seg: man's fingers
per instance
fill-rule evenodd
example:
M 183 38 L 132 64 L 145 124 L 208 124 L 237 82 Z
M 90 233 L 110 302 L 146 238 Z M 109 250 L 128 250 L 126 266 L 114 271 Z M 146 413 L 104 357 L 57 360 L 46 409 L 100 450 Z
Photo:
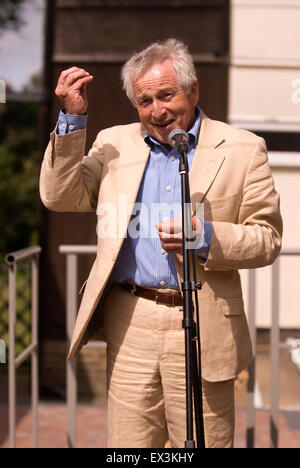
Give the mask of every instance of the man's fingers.
M 174 234 L 181 232 L 182 226 L 182 225 L 181 221 L 172 219 L 171 220 L 165 221 L 160 222 L 155 224 L 155 228 L 156 226 L 158 230 L 158 233 L 163 232 L 161 233 Z
M 90 72 L 78 67 L 71 67 L 68 69 L 63 71 L 60 76 L 55 92 L 56 95 L 60 100 L 67 114 L 81 115 L 85 113 L 88 105 L 87 93 L 86 88 L 88 83 L 93 80 L 93 76 L 88 73 Z
M 90 76 L 91 76 L 89 73 L 83 70 L 81 70 L 79 71 L 73 72 L 68 75 L 65 80 L 64 86 L 66 87 L 70 87 L 79 80 L 85 77 Z
M 173 233 L 164 232 L 160 232 L 159 235 L 160 239 L 165 241 L 167 240 L 170 242 L 182 241 L 182 236 L 181 232 L 179 233 L 171 234 Z
M 70 74 L 78 72 L 83 72 L 87 73 L 86 70 L 83 69 L 75 66 L 71 67 L 70 68 L 63 71 L 62 72 L 60 76 L 60 79 L 64 84 L 67 78 L 68 78 Z
M 91 75 L 88 76 L 83 78 L 78 79 L 70 88 L 70 90 L 76 90 L 82 87 L 83 87 L 85 91 L 87 83 L 93 80 L 93 76 Z
M 178 253 L 182 253 L 182 227 L 181 220 L 177 219 L 172 219 L 167 221 L 163 221 L 155 224 L 156 229 L 157 228 L 161 243 L 163 249 L 169 253 L 175 254 Z
M 164 244 L 166 245 L 162 245 L 163 249 L 169 253 L 182 253 L 182 244 Z
M 68 74 L 73 72 L 74 71 L 79 70 L 79 68 L 75 66 L 73 66 L 67 69 L 62 71 L 60 76 L 63 78 L 65 78 L 69 75 Z
M 63 71 L 60 76 L 57 84 L 57 88 L 61 91 L 66 92 L 70 86 L 71 86 L 75 83 L 77 79 L 87 76 L 89 76 L 89 72 L 83 69 L 76 67 L 72 67 L 68 69 Z
M 68 92 L 73 85 L 79 81 L 75 89 L 78 89 L 84 82 L 92 81 L 93 77 L 87 71 L 83 69 L 79 69 L 78 67 L 72 67 L 67 70 L 63 71 L 60 76 L 56 89 L 56 95 L 61 96 L 66 96 Z M 89 79 L 82 82 L 78 80 L 89 77 Z

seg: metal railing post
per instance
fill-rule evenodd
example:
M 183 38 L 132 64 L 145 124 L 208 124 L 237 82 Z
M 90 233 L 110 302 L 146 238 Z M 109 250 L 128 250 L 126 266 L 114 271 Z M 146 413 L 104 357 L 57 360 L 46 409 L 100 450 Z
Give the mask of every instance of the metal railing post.
M 39 382 L 38 367 L 38 310 L 39 306 L 38 297 L 39 271 L 39 258 L 37 254 L 32 258 L 31 270 L 32 278 L 32 292 L 31 296 L 32 304 L 32 344 L 34 348 L 32 352 L 32 362 L 31 383 L 32 391 L 31 395 L 32 399 L 32 415 L 33 437 L 33 447 L 38 447 L 38 411 L 39 389 L 38 380 Z
M 96 254 L 97 250 L 96 246 L 66 245 L 61 245 L 59 248 L 59 252 L 66 255 L 66 316 L 67 338 L 67 345 L 69 350 L 76 320 L 78 300 L 78 254 Z M 68 361 L 67 360 L 66 369 L 67 391 L 68 430 L 68 446 L 75 449 L 77 444 L 76 423 L 77 391 L 77 357 L 75 357 Z
M 67 254 L 67 299 L 67 344 L 69 349 L 75 324 L 77 311 L 77 254 Z M 67 395 L 68 417 L 68 444 L 70 448 L 75 448 L 77 443 L 76 436 L 76 417 L 77 395 L 77 359 L 76 357 L 71 360 L 67 361 Z
M 252 345 L 253 353 L 253 359 L 248 369 L 249 375 L 248 385 L 247 392 L 247 419 L 246 440 L 246 444 L 247 448 L 254 448 L 255 434 L 255 403 L 254 399 L 255 395 L 255 375 L 256 353 L 256 313 L 255 315 L 256 307 L 256 270 L 249 270 L 248 285 L 249 283 L 248 294 L 248 305 L 249 313 L 248 322 Z
M 15 357 L 15 335 L 16 313 L 16 279 L 17 267 L 15 263 L 11 264 L 13 265 L 9 265 L 9 433 L 10 447 L 15 449 L 16 441 L 16 380 Z
M 270 420 L 270 436 L 271 448 L 278 448 L 278 433 L 279 411 L 279 355 L 280 351 L 279 348 L 280 340 L 279 317 L 279 260 L 278 258 L 272 267 L 272 314 L 271 337 L 271 395 Z
M 9 431 L 10 447 L 15 449 L 16 441 L 16 369 L 32 355 L 31 370 L 31 381 L 32 385 L 31 394 L 32 418 L 32 430 L 33 436 L 32 440 L 33 448 L 37 448 L 38 444 L 38 342 L 38 272 L 39 268 L 38 263 L 41 250 L 40 246 L 35 246 L 8 254 L 5 258 L 6 263 L 9 268 Z M 29 258 L 31 258 L 31 343 L 19 356 L 15 357 L 15 336 L 16 314 L 16 302 L 17 262 Z

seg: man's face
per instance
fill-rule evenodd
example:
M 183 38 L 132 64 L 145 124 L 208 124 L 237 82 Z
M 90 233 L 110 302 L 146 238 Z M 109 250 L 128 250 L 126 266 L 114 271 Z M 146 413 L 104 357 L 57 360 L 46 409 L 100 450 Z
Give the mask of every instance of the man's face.
M 163 143 L 168 143 L 168 135 L 172 130 L 177 129 L 189 130 L 194 122 L 195 116 L 195 107 L 198 101 L 198 82 L 193 83 L 190 93 L 185 92 L 178 82 L 177 75 L 169 59 L 161 63 L 156 63 L 143 74 L 134 79 L 132 83 L 137 107 L 141 123 L 144 125 L 148 133 Z

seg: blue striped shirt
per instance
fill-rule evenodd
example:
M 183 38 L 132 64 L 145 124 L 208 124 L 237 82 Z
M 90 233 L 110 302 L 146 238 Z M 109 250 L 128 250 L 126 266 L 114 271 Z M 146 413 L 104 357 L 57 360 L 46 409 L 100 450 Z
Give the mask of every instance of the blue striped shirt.
M 112 279 L 118 282 L 130 281 L 140 286 L 158 288 L 179 289 L 175 264 L 174 255 L 165 251 L 162 247 L 156 228 L 153 227 L 154 223 L 167 219 L 177 219 L 181 214 L 181 180 L 178 170 L 180 156 L 174 148 L 170 151 L 161 143 L 150 135 L 146 133 L 145 140 L 149 147 L 149 156 L 138 192 L 135 207 L 128 230 L 112 272 Z M 77 120 L 74 115 L 70 121 L 69 116 L 60 112 L 58 127 L 59 134 L 64 134 L 68 132 L 84 128 L 86 124 L 86 116 L 79 116 Z M 188 155 L 188 163 L 191 168 L 199 134 L 201 119 L 201 111 L 197 106 L 196 111 L 197 117 L 193 126 L 188 132 L 190 143 Z M 204 236 L 195 252 L 205 260 L 208 256 L 212 234 L 212 227 L 210 222 L 204 220 Z

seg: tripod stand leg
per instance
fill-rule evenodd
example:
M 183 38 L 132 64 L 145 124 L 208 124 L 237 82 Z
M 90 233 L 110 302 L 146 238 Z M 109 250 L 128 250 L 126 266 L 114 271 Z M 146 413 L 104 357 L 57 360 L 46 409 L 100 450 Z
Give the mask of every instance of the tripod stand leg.
M 187 325 L 186 321 L 185 334 L 185 342 L 186 364 L 186 420 L 187 438 L 185 442 L 185 448 L 195 448 L 195 443 L 193 435 L 193 372 L 193 357 L 192 334 L 192 327 Z
M 195 416 L 196 432 L 197 448 L 205 448 L 204 428 L 203 409 L 202 384 L 202 379 L 198 372 L 197 363 L 197 355 L 196 342 L 195 339 L 192 343 L 192 364 L 193 362 L 192 374 L 193 386 L 194 398 Z

